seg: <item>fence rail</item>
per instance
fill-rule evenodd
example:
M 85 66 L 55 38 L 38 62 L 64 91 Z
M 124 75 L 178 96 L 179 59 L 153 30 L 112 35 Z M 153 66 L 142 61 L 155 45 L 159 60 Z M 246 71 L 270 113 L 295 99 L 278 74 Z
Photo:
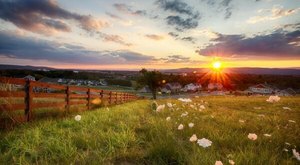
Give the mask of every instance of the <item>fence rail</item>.
M 24 121 L 30 121 L 32 118 L 32 110 L 40 108 L 64 108 L 66 112 L 69 112 L 72 105 L 85 105 L 89 111 L 92 107 L 93 103 L 91 102 L 95 99 L 99 99 L 103 102 L 104 100 L 108 102 L 108 105 L 118 104 L 127 102 L 138 99 L 136 95 L 129 93 L 115 92 L 107 90 L 98 89 L 83 87 L 64 85 L 53 84 L 14 78 L 0 77 L 0 84 L 7 87 L 1 87 L 4 89 L 0 89 L 0 98 L 23 98 L 25 103 L 14 103 L 10 102 L 5 104 L 6 103 L 0 103 L 0 112 L 9 111 L 24 110 L 24 116 L 16 116 Z M 58 102 L 51 102 L 47 101 L 41 102 L 34 102 L 34 98 L 39 98 L 60 99 L 64 101 Z M 9 86 L 10 90 L 5 89 Z M 46 90 L 48 92 L 41 92 Z

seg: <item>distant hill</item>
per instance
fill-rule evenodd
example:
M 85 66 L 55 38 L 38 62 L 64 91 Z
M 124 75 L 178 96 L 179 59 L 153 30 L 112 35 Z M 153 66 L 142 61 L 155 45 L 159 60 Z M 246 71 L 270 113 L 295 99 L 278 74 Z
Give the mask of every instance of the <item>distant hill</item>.
M 47 67 L 33 66 L 25 65 L 27 66 L 15 65 L 8 65 L 0 64 L 0 70 L 10 70 L 14 69 L 21 70 L 56 70 L 53 68 Z
M 271 75 L 299 75 L 300 77 L 300 68 L 250 68 L 242 67 L 240 68 L 228 68 L 223 70 L 223 72 L 228 73 L 246 74 Z M 48 67 L 36 66 L 32 66 L 26 65 L 28 66 L 14 65 L 8 65 L 0 64 L 0 70 L 10 70 L 14 69 L 19 70 L 35 70 L 33 71 L 42 70 L 74 70 L 72 69 L 59 69 Z M 199 73 L 205 73 L 210 71 L 210 69 L 208 68 L 180 68 L 178 69 L 161 69 L 160 71 L 164 73 L 189 73 L 195 71 Z M 78 69 L 76 70 L 85 71 L 91 71 L 95 72 L 104 71 L 109 71 L 107 70 L 86 70 Z M 115 70 L 111 72 L 136 72 L 132 70 L 124 71 L 126 70 L 121 70 L 119 71 Z
M 257 74 L 276 75 L 300 75 L 300 69 L 298 68 L 226 68 L 228 69 L 224 69 L 223 72 L 228 73 L 247 74 Z M 162 72 L 169 73 L 176 73 L 191 72 L 196 71 L 200 73 L 205 73 L 210 71 L 210 69 L 206 68 L 181 68 L 179 69 L 173 69 L 161 70 Z

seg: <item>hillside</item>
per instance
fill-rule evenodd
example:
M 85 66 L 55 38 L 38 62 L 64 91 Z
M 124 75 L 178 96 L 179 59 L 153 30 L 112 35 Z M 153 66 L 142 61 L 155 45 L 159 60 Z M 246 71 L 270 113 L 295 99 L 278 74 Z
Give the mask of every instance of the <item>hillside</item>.
M 291 150 L 296 147 L 299 152 L 300 145 L 299 140 L 300 132 L 299 128 L 300 118 L 300 101 L 300 97 L 283 98 L 277 103 L 266 103 L 266 97 L 254 97 L 250 99 L 246 97 L 206 97 L 192 99 L 192 103 L 183 103 L 177 100 L 168 99 L 158 100 L 158 104 L 172 103 L 172 108 L 166 107 L 160 112 L 151 111 L 151 100 L 141 100 L 108 108 L 103 108 L 93 111 L 79 113 L 82 117 L 80 121 L 74 121 L 75 114 L 66 119 L 50 119 L 43 121 L 37 121 L 19 127 L 11 131 L 0 134 L 0 162 L 7 162 L 7 164 L 126 164 L 194 164 L 213 165 L 218 159 L 227 165 L 230 159 L 237 164 L 297 164 L 297 160 L 294 158 Z M 189 139 L 195 133 L 198 139 L 205 138 L 212 142 L 211 146 L 204 148 Z M 256 140 L 251 140 L 247 137 L 249 133 L 254 133 L 258 136 Z M 183 124 L 183 130 L 178 130 L 179 124 Z M 193 127 L 189 128 L 188 123 L 194 123 Z M 291 110 L 282 109 L 287 106 Z

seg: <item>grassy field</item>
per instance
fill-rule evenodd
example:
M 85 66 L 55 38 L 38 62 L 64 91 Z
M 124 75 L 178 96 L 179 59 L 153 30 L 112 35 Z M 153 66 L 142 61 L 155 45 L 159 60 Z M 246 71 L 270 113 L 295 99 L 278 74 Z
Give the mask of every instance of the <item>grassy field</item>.
M 1 132 L 0 139 L 0 164 L 131 164 L 178 164 L 213 165 L 218 160 L 222 161 L 224 165 L 229 164 L 228 160 L 233 160 L 238 165 L 251 165 L 296 164 L 300 162 L 294 158 L 291 149 L 296 148 L 300 152 L 300 97 L 285 97 L 275 104 L 266 102 L 267 97 L 221 97 L 207 97 L 193 98 L 191 103 L 183 103 L 174 99 L 167 99 L 157 100 L 158 104 L 172 103 L 176 105 L 172 108 L 167 107 L 159 113 L 151 110 L 151 100 L 140 100 L 108 108 L 103 108 L 93 111 L 79 113 L 82 117 L 80 121 L 74 121 L 75 114 L 65 119 L 49 119 L 41 121 L 37 121 L 17 127 L 13 131 Z M 205 138 L 213 142 L 210 147 L 204 148 L 189 140 L 194 133 L 199 139 Z M 255 141 L 251 140 L 247 137 L 249 133 L 255 133 L 258 137 Z M 177 130 L 180 123 L 185 127 L 181 130 Z M 194 123 L 194 127 L 189 128 L 188 123 Z M 282 108 L 287 106 L 292 110 L 286 110 Z M 205 109 L 200 110 L 200 105 L 204 105 Z M 263 136 L 270 133 L 271 137 Z M 170 120 L 165 119 L 170 116 Z

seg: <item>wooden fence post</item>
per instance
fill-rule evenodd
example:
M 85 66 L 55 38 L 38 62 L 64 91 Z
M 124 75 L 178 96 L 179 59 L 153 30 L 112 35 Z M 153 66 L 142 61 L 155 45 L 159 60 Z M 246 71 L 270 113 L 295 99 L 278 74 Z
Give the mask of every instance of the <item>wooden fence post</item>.
M 32 89 L 31 82 L 30 80 L 26 80 L 25 88 L 23 89 L 25 89 L 25 93 L 26 93 L 24 101 L 25 101 L 25 117 L 26 121 L 30 121 L 32 117 L 32 100 L 33 102 L 32 94 L 33 90 Z
M 66 88 L 66 97 L 65 102 L 66 100 L 66 104 L 65 108 L 67 113 L 69 113 L 70 107 L 70 92 L 71 94 L 70 88 L 68 85 Z
M 101 103 L 103 100 L 102 101 L 103 98 L 103 92 L 105 91 L 101 90 L 100 95 Z
M 109 95 L 109 103 L 111 106 L 112 102 L 112 92 L 110 90 Z
M 115 104 L 118 104 L 118 93 L 116 91 L 115 100 Z
M 91 96 L 91 92 L 90 88 L 88 88 L 87 95 L 88 95 L 87 99 L 88 103 L 87 104 L 88 110 L 90 110 L 90 106 Z

